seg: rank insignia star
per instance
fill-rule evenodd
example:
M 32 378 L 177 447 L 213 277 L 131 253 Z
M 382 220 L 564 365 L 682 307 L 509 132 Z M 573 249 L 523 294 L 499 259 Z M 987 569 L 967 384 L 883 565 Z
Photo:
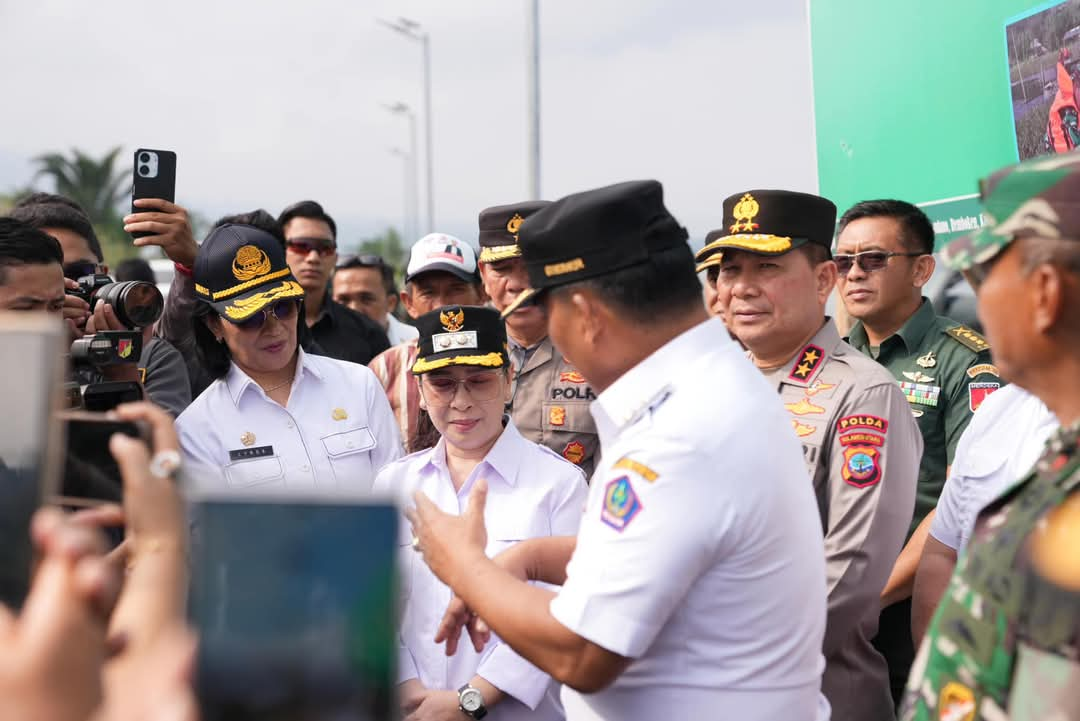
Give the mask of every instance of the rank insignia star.
M 822 349 L 814 345 L 807 345 L 800 353 L 794 367 L 789 376 L 789 379 L 806 382 L 821 363 L 823 358 L 824 353 Z

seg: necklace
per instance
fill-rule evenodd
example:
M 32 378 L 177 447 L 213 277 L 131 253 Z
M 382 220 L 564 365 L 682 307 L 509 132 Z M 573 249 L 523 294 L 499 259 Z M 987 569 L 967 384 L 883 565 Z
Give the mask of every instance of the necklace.
M 292 382 L 293 378 L 289 378 L 282 382 L 269 388 L 263 388 L 265 394 L 269 394 L 274 391 Z

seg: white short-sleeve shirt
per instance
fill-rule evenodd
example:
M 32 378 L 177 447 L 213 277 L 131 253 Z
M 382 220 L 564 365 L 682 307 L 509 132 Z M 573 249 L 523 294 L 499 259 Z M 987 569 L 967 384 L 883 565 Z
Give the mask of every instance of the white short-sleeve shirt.
M 591 405 L 603 449 L 603 461 L 592 477 L 588 502 L 565 584 L 549 607 L 557 620 L 579 635 L 611 651 L 635 660 L 608 688 L 584 695 L 564 686 L 562 696 L 568 719 L 672 719 L 809 720 L 822 717 L 828 707 L 818 693 L 824 664 L 821 651 L 826 617 L 826 582 L 822 530 L 811 485 L 796 437 L 775 392 L 730 338 L 721 321 L 713 319 L 683 333 L 619 378 Z
M 445 440 L 441 440 L 434 448 L 407 456 L 385 467 L 376 478 L 375 491 L 398 495 L 409 506 L 414 491 L 423 491 L 442 511 L 456 515 L 464 511 L 475 480 L 485 477 L 489 488 L 485 512 L 489 556 L 493 556 L 521 540 L 534 537 L 572 535 L 577 532 L 586 498 L 585 478 L 579 468 L 547 449 L 523 438 L 509 419 L 499 439 L 458 491 L 454 489 L 446 464 Z M 556 683 L 495 638 L 478 654 L 467 640 L 462 641 L 453 657 L 446 658 L 444 645 L 432 641 L 452 595 L 450 589 L 438 580 L 411 546 L 410 524 L 404 520 L 399 541 L 400 589 L 402 605 L 399 658 L 399 683 L 416 677 L 427 689 L 457 690 L 477 674 L 508 695 L 502 702 L 488 710 L 491 721 L 556 721 L 563 718 Z
M 949 477 L 944 485 L 930 531 L 935 539 L 959 552 L 966 546 L 972 532 L 977 515 L 987 504 L 1024 476 L 1035 465 L 1050 435 L 1059 425 L 1057 419 L 1037 397 L 1012 383 L 993 393 L 981 404 L 959 439 Z
M 385 395 L 373 373 L 366 366 L 306 353 L 300 348 L 296 372 L 285 408 L 265 395 L 263 389 L 233 363 L 226 376 L 213 382 L 177 419 L 176 424 L 188 477 L 196 489 L 272 495 L 292 492 L 342 494 L 369 493 L 376 473 L 385 465 L 403 455 L 397 425 Z

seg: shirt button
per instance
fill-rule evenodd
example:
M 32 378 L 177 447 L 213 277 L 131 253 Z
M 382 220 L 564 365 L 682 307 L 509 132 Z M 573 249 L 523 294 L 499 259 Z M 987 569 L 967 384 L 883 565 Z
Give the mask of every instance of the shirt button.
M 354 445 L 352 441 L 347 441 L 345 445 L 346 445 L 347 448 L 353 448 Z
M 301 469 L 305 472 L 309 472 L 310 470 L 310 466 L 308 465 L 304 465 Z
M 287 424 L 287 428 L 291 429 L 295 427 L 295 424 L 291 421 L 290 420 Z

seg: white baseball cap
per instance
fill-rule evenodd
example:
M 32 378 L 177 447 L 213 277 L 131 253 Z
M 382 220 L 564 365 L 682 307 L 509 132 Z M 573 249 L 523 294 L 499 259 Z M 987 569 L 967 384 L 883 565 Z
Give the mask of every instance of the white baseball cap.
M 432 233 L 423 237 L 413 245 L 405 276 L 405 282 L 409 282 L 419 274 L 430 271 L 441 271 L 448 272 L 468 282 L 478 282 L 476 253 L 472 246 L 451 235 L 439 233 Z

